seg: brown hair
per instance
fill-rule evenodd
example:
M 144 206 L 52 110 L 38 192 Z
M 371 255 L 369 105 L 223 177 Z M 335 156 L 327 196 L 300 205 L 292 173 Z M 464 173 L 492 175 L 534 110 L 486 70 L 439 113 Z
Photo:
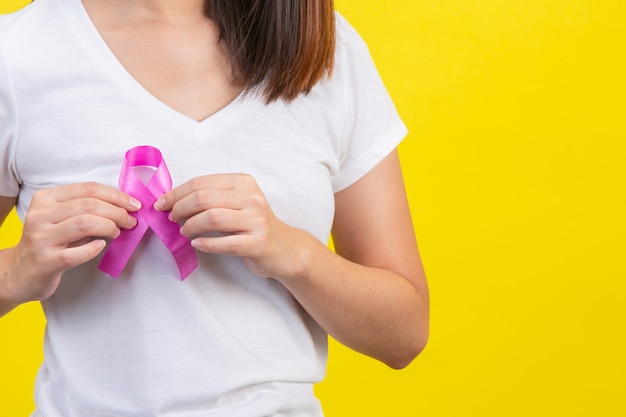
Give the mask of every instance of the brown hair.
M 335 24 L 333 0 L 206 0 L 205 9 L 207 16 L 213 19 L 219 29 L 221 38 L 231 58 L 234 81 L 249 91 L 260 87 L 267 102 L 283 99 L 290 101 L 294 99 L 300 94 L 310 92 L 313 86 L 325 76 L 331 76 L 334 64 L 335 34 Z

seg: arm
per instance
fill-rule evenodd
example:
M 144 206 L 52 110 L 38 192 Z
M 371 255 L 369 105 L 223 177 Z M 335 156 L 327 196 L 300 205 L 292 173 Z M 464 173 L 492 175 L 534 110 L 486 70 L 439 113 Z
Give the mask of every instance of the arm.
M 1 227 L 3 223 L 15 205 L 17 201 L 17 197 L 6 197 L 0 196 L 0 225 Z
M 15 205 L 17 201 L 17 198 L 0 196 L 0 228 Z M 17 305 L 2 298 L 3 290 L 0 286 L 0 317 L 6 314 L 16 307 Z M 6 250 L 0 250 L 0 272 L 0 285 L 5 282 L 6 274 L 1 266 L 8 261 L 7 257 L 8 253 Z
M 137 221 L 128 213 L 138 209 L 140 203 L 118 190 L 95 183 L 83 183 L 58 187 L 36 192 L 27 213 L 20 242 L 14 247 L 0 251 L 0 316 L 5 315 L 20 304 L 31 301 L 46 299 L 56 291 L 64 271 L 86 262 L 97 256 L 105 247 L 104 237 L 115 238 L 120 234 L 120 228 L 133 228 Z M 0 219 L 3 221 L 15 204 L 16 198 L 0 197 Z
M 363 178 L 336 195 L 336 211 L 333 236 L 336 251 L 341 257 L 333 254 L 324 247 L 311 244 L 306 246 L 310 249 L 307 271 L 302 277 L 281 280 L 320 325 L 339 341 L 355 350 L 376 358 L 395 368 L 402 368 L 412 361 L 426 345 L 429 323 L 429 301 L 426 280 L 418 252 L 398 159 L 395 151 Z
M 242 256 L 252 272 L 261 277 L 271 277 L 280 281 L 323 328 L 339 341 L 358 351 L 378 359 L 395 368 L 407 366 L 425 346 L 428 332 L 428 291 L 414 235 L 397 154 L 394 152 L 362 179 L 336 195 L 336 215 L 333 233 L 337 255 L 305 231 L 288 226 L 275 217 L 253 179 L 244 175 L 231 174 L 200 177 L 180 186 L 163 196 L 155 206 L 158 210 L 171 210 L 171 220 L 184 222 L 181 232 L 191 238 L 207 231 L 227 232 L 223 237 L 197 237 L 191 241 L 197 249 L 208 252 Z

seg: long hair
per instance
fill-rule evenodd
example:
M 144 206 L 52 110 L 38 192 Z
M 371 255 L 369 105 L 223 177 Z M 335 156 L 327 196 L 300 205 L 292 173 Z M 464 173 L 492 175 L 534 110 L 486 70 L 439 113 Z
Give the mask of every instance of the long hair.
M 248 91 L 261 87 L 264 98 L 269 102 L 281 99 L 291 101 L 301 94 L 310 92 L 314 85 L 324 77 L 332 74 L 334 63 L 335 37 L 335 24 L 333 0 L 206 0 L 205 12 L 217 25 L 221 38 L 230 56 L 234 81 Z

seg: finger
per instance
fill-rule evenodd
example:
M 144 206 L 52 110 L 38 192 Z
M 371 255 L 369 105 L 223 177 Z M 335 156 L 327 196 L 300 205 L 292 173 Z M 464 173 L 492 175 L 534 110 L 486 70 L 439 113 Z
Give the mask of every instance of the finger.
M 79 199 L 61 202 L 54 211 L 50 212 L 50 216 L 49 221 L 55 225 L 70 218 L 86 214 L 97 216 L 113 221 L 119 228 L 130 229 L 136 226 L 137 222 L 136 218 L 129 214 L 127 210 L 101 200 L 94 198 L 83 198 Z
M 86 182 L 84 183 L 74 184 L 57 187 L 47 190 L 51 198 L 58 202 L 62 202 L 67 201 L 85 198 L 92 198 L 107 202 L 130 212 L 136 211 L 141 208 L 141 204 L 138 200 L 119 190 L 105 185 L 93 182 Z
M 155 209 L 161 211 L 169 211 L 176 203 L 194 193 L 205 190 L 231 190 L 239 186 L 249 178 L 252 178 L 245 174 L 213 174 L 192 179 L 166 193 L 158 199 L 154 206 Z
M 90 237 L 86 237 L 78 241 L 69 243 L 70 244 L 66 247 L 77 247 L 82 246 L 94 240 L 94 239 Z
M 177 201 L 171 209 L 169 216 L 171 221 L 178 222 L 188 219 L 205 211 L 218 208 L 237 210 L 242 209 L 246 205 L 245 203 L 248 196 L 234 189 L 224 190 L 211 190 L 203 189 L 195 192 Z
M 219 237 L 199 237 L 192 240 L 191 243 L 193 247 L 201 251 L 208 253 L 228 255 L 239 256 L 249 256 L 250 252 L 250 240 L 248 235 L 233 234 Z
M 105 240 L 97 239 L 76 247 L 71 247 L 60 250 L 55 253 L 55 258 L 54 262 L 57 270 L 66 270 L 82 264 L 93 259 L 102 252 L 106 245 Z
M 113 221 L 97 216 L 87 214 L 83 214 L 63 221 L 54 226 L 54 233 L 51 234 L 54 238 L 51 244 L 58 247 L 65 247 L 74 242 L 78 242 L 86 238 L 92 238 L 94 237 L 115 239 L 120 235 L 121 231 Z
M 240 210 L 221 208 L 214 208 L 202 212 L 189 218 L 182 226 L 180 230 L 181 234 L 187 237 L 191 237 L 210 232 L 235 233 L 244 233 L 253 229 L 255 222 L 248 216 Z

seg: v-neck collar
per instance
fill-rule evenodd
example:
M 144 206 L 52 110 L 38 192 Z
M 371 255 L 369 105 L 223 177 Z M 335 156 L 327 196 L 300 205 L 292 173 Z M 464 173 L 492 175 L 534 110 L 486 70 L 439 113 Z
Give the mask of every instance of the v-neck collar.
M 236 98 L 220 110 L 201 121 L 196 120 L 174 109 L 156 97 L 141 85 L 126 69 L 121 63 L 105 41 L 89 16 L 81 0 L 57 0 L 62 3 L 71 24 L 78 33 L 88 52 L 97 62 L 102 71 L 109 75 L 123 90 L 144 106 L 147 110 L 161 121 L 166 120 L 185 130 L 202 134 L 217 130 L 221 127 L 232 124 L 256 99 L 254 94 L 246 95 L 242 93 Z

